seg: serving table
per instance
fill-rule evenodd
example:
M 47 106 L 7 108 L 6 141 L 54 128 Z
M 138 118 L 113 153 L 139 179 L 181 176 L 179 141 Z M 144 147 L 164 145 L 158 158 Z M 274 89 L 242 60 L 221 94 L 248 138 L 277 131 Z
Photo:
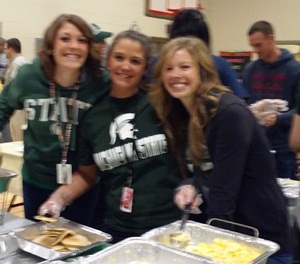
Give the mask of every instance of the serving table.
M 13 230 L 27 226 L 33 223 L 35 223 L 34 222 L 27 219 L 15 216 L 8 212 L 5 212 L 4 221 L 3 225 L 0 225 L 0 234 L 2 233 L 6 233 Z
M 294 224 L 296 216 L 296 206 L 300 191 L 300 181 L 296 180 L 287 179 L 283 178 L 277 178 L 277 180 L 283 192 L 288 204 L 288 210 L 290 221 L 290 225 L 293 226 L 294 226 Z
M 11 180 L 10 185 L 8 189 L 8 192 L 10 192 L 14 194 L 19 196 L 23 196 L 22 187 L 22 182 L 21 171 L 23 163 L 23 141 L 17 141 L 15 142 L 1 143 L 0 145 L 0 149 L 2 153 L 3 157 L 2 164 L 2 168 L 16 172 L 18 176 Z
M 16 207 L 20 205 L 23 205 L 22 199 L 19 198 L 24 196 L 23 195 L 22 182 L 22 177 L 21 173 L 23 162 L 23 141 L 17 141 L 15 142 L 1 143 L 0 146 L 0 151 L 2 154 L 2 162 L 1 166 L 2 168 L 16 172 L 19 175 L 11 180 L 9 185 L 7 191 L 13 195 L 11 201 L 10 199 L 9 205 L 7 210 L 9 211 L 14 207 Z M 17 197 L 20 197 L 17 199 L 22 201 L 20 202 L 16 202 Z

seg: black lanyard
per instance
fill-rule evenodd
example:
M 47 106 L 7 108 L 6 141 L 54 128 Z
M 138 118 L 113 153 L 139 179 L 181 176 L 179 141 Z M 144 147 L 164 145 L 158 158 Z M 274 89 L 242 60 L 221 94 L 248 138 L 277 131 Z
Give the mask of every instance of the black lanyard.
M 70 99 L 70 103 L 68 107 L 68 122 L 67 122 L 65 127 L 65 131 L 63 131 L 61 119 L 60 121 L 60 107 L 58 111 L 59 104 L 57 101 L 56 95 L 55 84 L 54 82 L 50 82 L 49 88 L 49 92 L 52 99 L 53 99 L 54 105 L 54 110 L 56 119 L 55 130 L 58 136 L 59 141 L 61 146 L 62 154 L 61 164 L 66 164 L 67 162 L 67 158 L 70 141 L 72 129 L 72 126 L 75 122 L 74 118 L 74 114 L 75 104 L 77 96 L 77 93 L 79 89 L 80 81 L 77 81 L 74 86 L 72 90 L 72 94 Z
M 111 109 L 113 116 L 113 121 L 115 122 L 117 130 L 117 135 L 122 148 L 125 154 L 126 163 L 127 169 L 127 178 L 124 187 L 129 187 L 130 189 L 132 184 L 133 178 L 133 164 L 136 150 L 135 137 L 136 113 L 136 109 L 135 108 L 133 112 L 134 116 L 131 122 L 133 126 L 133 135 L 130 141 L 124 140 L 121 139 L 120 134 L 119 136 L 120 130 L 119 125 L 116 120 L 117 116 L 122 114 L 123 113 L 118 114 L 116 101 L 114 101 L 112 97 L 110 97 L 110 101 Z M 132 154 L 130 158 L 130 154 L 126 149 L 125 144 L 129 144 L 132 145 Z

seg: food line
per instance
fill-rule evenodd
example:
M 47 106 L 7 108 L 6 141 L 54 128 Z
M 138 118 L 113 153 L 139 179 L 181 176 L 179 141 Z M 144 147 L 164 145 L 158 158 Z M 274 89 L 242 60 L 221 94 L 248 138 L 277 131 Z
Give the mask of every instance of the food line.
M 202 224 L 191 221 L 187 221 L 185 229 L 191 240 L 191 244 L 184 248 L 175 248 L 170 243 L 170 235 L 180 228 L 181 221 L 177 221 L 168 225 L 153 229 L 138 238 L 129 238 L 113 245 L 107 247 L 107 243 L 112 239 L 110 235 L 94 229 L 73 222 L 63 218 L 59 218 L 57 222 L 51 223 L 41 222 L 35 223 L 31 221 L 13 216 L 7 213 L 5 222 L 0 231 L 5 233 L 0 234 L 0 263 L 4 263 L 12 258 L 16 261 L 21 259 L 27 263 L 47 263 L 47 260 L 63 260 L 70 259 L 70 261 L 81 259 L 78 263 L 88 263 L 92 264 L 97 263 L 112 263 L 101 261 L 115 259 L 115 263 L 127 264 L 134 260 L 138 259 L 144 263 L 172 263 L 172 259 L 175 261 L 185 259 L 185 263 L 198 263 L 195 261 L 201 261 L 201 263 L 210 264 L 215 260 L 222 260 L 226 264 L 232 264 L 233 259 L 230 255 L 220 254 L 226 252 L 234 254 L 234 258 L 239 264 L 248 263 L 251 257 L 254 263 L 260 263 L 278 250 L 280 246 L 273 242 L 258 238 L 254 236 L 249 236 L 215 227 L 208 224 Z M 76 233 L 86 237 L 85 244 L 80 248 L 71 246 L 71 251 L 63 252 L 41 242 L 49 232 L 55 232 L 55 238 L 51 237 L 51 246 L 55 242 L 70 246 L 70 238 L 65 241 L 66 231 L 71 239 Z M 106 244 L 105 249 L 99 248 L 90 255 L 82 256 L 85 252 L 94 248 Z M 244 247 L 248 253 L 250 247 L 253 253 L 241 256 L 235 255 Z M 211 248 L 216 246 L 222 251 L 217 249 L 214 255 L 211 255 Z M 15 252 L 6 252 L 6 250 L 15 246 Z M 63 237 L 61 236 L 62 232 L 65 233 Z
M 0 245 L 3 244 L 5 239 L 7 240 L 7 236 L 9 236 L 14 233 L 21 228 L 31 228 L 28 226 L 39 224 L 28 220 L 24 218 L 20 218 L 6 212 L 5 216 L 5 220 L 2 226 L 0 226 Z M 300 187 L 299 182 L 290 180 L 282 179 L 278 179 L 278 183 L 279 183 L 288 201 L 290 214 L 293 222 L 295 211 L 295 202 L 298 196 Z M 92 252 L 95 253 L 91 257 L 91 259 L 102 258 L 102 254 L 116 254 L 116 250 L 127 244 L 125 243 L 134 244 L 142 244 L 147 242 L 140 240 L 129 239 L 125 241 L 120 244 L 116 245 L 110 247 L 102 253 L 102 250 L 98 252 Z M 27 258 L 32 259 L 33 262 L 28 263 L 42 263 L 44 259 L 38 257 L 43 257 L 44 253 L 39 254 L 35 254 L 38 256 L 33 256 L 27 255 Z M 205 248 L 204 251 L 199 249 L 199 246 L 190 246 L 186 248 L 193 253 L 205 255 Z M 204 245 L 202 241 L 202 246 L 208 247 L 208 249 L 216 244 L 214 239 L 211 243 L 204 243 Z M 264 258 L 277 249 L 272 248 L 271 252 L 266 255 L 264 251 L 259 248 L 258 252 L 261 252 L 262 256 L 264 253 Z M 152 240 L 159 243 L 163 242 L 154 238 L 155 236 L 150 237 L 146 235 L 144 238 Z M 0 263 L 6 263 L 1 261 L 1 256 L 4 256 L 3 248 L 0 247 Z M 167 250 L 165 246 L 161 246 L 160 250 L 166 254 Z M 17 240 L 8 240 L 12 243 L 17 243 Z M 109 238 L 105 237 L 104 242 L 109 242 Z M 46 257 L 50 259 L 54 257 L 51 254 Z M 90 257 L 80 257 L 87 261 Z M 96 247 L 96 243 L 89 248 Z M 17 246 L 16 251 L 21 251 Z M 36 238 L 36 241 L 33 240 L 34 243 L 40 239 Z M 25 240 L 25 246 L 29 239 Z M 12 256 L 16 259 L 16 253 Z M 57 254 L 58 258 L 62 257 L 59 253 L 58 256 Z M 164 241 L 163 244 L 167 244 L 169 243 Z M 230 240 L 227 244 L 230 245 L 231 244 Z M 222 239 L 219 241 L 227 241 Z M 75 247 L 75 251 L 79 248 Z M 38 248 L 35 252 L 39 251 Z M 201 223 L 197 227 L 201 226 Z M 159 228 L 155 232 L 158 230 L 162 230 Z M 99 246 L 102 243 L 98 243 Z M 22 255 L 22 260 L 24 257 Z M 190 222 L 190 226 L 192 225 Z

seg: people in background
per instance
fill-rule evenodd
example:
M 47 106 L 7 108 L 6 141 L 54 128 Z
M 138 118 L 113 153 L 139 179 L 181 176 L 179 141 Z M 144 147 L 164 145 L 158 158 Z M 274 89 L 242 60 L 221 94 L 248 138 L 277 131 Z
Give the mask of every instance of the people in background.
M 157 81 L 150 94 L 154 106 L 163 124 L 178 162 L 185 169 L 185 160 L 186 146 L 187 144 L 195 167 L 200 167 L 207 152 L 211 158 L 213 165 L 212 171 L 207 178 L 197 175 L 196 180 L 197 186 L 201 191 L 205 186 L 208 190 L 206 194 L 207 212 L 208 218 L 217 218 L 232 221 L 257 228 L 261 237 L 268 240 L 274 241 L 280 245 L 280 250 L 273 257 L 286 261 L 277 263 L 292 263 L 291 246 L 289 240 L 289 225 L 285 198 L 276 180 L 275 160 L 270 151 L 270 147 L 264 132 L 257 122 L 245 103 L 230 92 L 227 88 L 220 84 L 211 56 L 206 46 L 201 40 L 191 37 L 183 37 L 174 39 L 165 45 L 161 51 L 155 70 L 155 77 Z M 184 184 L 177 191 L 174 199 L 181 210 L 190 202 L 194 208 L 195 196 L 197 192 L 193 184 Z
M 27 118 L 27 127 L 24 131 L 24 162 L 22 170 L 25 217 L 33 221 L 39 207 L 53 191 L 61 184 L 72 181 L 72 170 L 76 169 L 77 163 L 74 155 L 76 148 L 76 128 L 85 112 L 105 93 L 107 85 L 105 76 L 97 76 L 93 73 L 97 71 L 97 64 L 89 53 L 93 40 L 93 36 L 90 27 L 81 17 L 71 14 L 61 14 L 53 21 L 46 30 L 44 36 L 40 54 L 31 64 L 25 64 L 20 68 L 16 77 L 6 85 L 0 97 L 0 129 L 5 124 L 16 109 L 25 109 Z M 94 185 L 90 191 L 67 207 L 63 214 L 64 217 L 79 223 L 89 225 L 93 216 L 95 204 L 99 194 L 98 187 Z
M 300 195 L 299 193 L 298 202 L 297 200 L 296 215 L 295 231 L 296 235 L 296 245 L 294 249 L 294 261 L 299 261 L 300 261 Z M 296 263 L 298 262 L 294 262 Z
M 199 10 L 193 9 L 184 9 L 179 12 L 175 17 L 171 27 L 170 36 L 171 39 L 178 37 L 187 36 L 193 36 L 198 38 L 204 41 L 208 48 L 210 47 L 210 37 L 209 28 L 207 23 L 203 15 Z M 234 94 L 241 98 L 246 99 L 250 96 L 249 95 L 243 86 L 239 83 L 237 79 L 237 75 L 232 69 L 230 64 L 224 59 L 218 56 L 212 55 L 215 67 L 216 67 L 222 84 L 228 87 L 232 90 Z
M 80 142 L 78 146 L 78 158 L 80 165 L 73 177 L 73 184 L 61 186 L 40 209 L 41 214 L 47 213 L 57 218 L 64 205 L 69 203 L 79 194 L 83 193 L 94 181 L 100 171 L 107 209 L 107 226 L 104 230 L 113 236 L 113 243 L 131 236 L 139 236 L 150 229 L 167 224 L 179 219 L 181 215 L 180 211 L 173 202 L 174 189 L 181 183 L 181 177 L 172 154 L 170 150 L 166 136 L 153 108 L 149 102 L 147 93 L 143 90 L 142 77 L 146 70 L 150 54 L 150 43 L 147 37 L 138 31 L 130 30 L 119 33 L 114 39 L 108 52 L 107 65 L 111 80 L 110 90 L 106 97 L 102 99 L 87 112 L 80 126 L 78 138 Z
M 103 31 L 100 27 L 93 23 L 90 26 L 94 37 L 92 43 L 91 54 L 98 62 L 99 67 L 99 71 L 102 72 L 106 70 L 106 62 L 107 44 L 106 39 L 112 36 L 113 35 L 112 33 L 107 31 Z M 100 195 L 95 209 L 95 213 L 92 222 L 91 226 L 96 229 L 101 230 L 105 226 L 106 220 L 106 208 L 104 200 L 103 191 L 101 192 L 100 190 Z
M 6 58 L 4 50 L 5 40 L 4 38 L 0 37 L 0 80 L 2 83 L 3 85 L 5 82 L 5 78 L 4 80 L 5 74 L 5 73 L 7 65 L 7 58 Z
M 273 28 L 269 22 L 265 21 L 256 21 L 250 28 L 248 32 L 248 37 L 249 43 L 257 54 L 258 59 L 248 64 L 244 69 L 242 76 L 244 85 L 248 90 L 250 97 L 247 102 L 251 104 L 259 102 L 264 99 L 279 99 L 287 101 L 289 110 L 278 114 L 273 112 L 268 118 L 268 121 L 264 123 L 265 132 L 271 144 L 276 161 L 278 176 L 281 178 L 289 178 L 293 179 L 295 176 L 295 165 L 296 167 L 295 153 L 289 148 L 288 139 L 292 118 L 296 104 L 296 95 L 299 91 L 300 85 L 300 65 L 289 51 L 277 47 Z
M 5 83 L 7 84 L 16 76 L 18 71 L 21 66 L 27 63 L 29 63 L 29 60 L 22 55 L 21 52 L 21 43 L 19 39 L 15 38 L 10 38 L 12 39 L 8 39 L 5 43 L 4 50 L 7 60 L 8 58 L 8 63 L 5 75 Z
M 295 110 L 295 112 L 293 116 L 291 128 L 289 136 L 289 145 L 292 150 L 296 153 L 299 153 L 300 151 L 300 93 L 298 93 L 297 95 L 298 101 L 297 99 L 297 104 Z
M 6 57 L 9 61 L 7 67 L 5 75 L 6 84 L 12 81 L 12 79 L 16 77 L 18 71 L 21 66 L 29 62 L 30 61 L 21 54 L 21 42 L 16 38 L 11 38 L 6 41 L 4 49 L 5 51 Z M 23 141 L 23 129 L 26 124 L 25 110 L 15 110 L 9 122 L 11 136 L 13 141 Z
M 5 39 L 0 37 L 0 81 L 2 85 L 1 93 L 4 86 L 5 80 L 5 73 L 7 65 L 7 59 L 5 55 L 4 48 L 5 43 Z M 9 124 L 6 124 L 2 130 L 1 133 L 0 143 L 9 142 L 13 140 L 11 138 Z
M 299 155 L 300 149 L 300 94 L 299 92 L 298 97 L 296 109 L 296 112 L 293 117 L 291 129 L 289 137 L 289 144 L 291 148 L 295 153 Z M 294 228 L 296 236 L 296 244 L 294 252 L 294 261 L 300 261 L 300 192 L 297 203 L 296 214 L 295 228 Z
M 104 31 L 99 27 L 95 24 L 93 22 L 90 26 L 94 37 L 91 50 L 91 53 L 94 58 L 99 61 L 99 65 L 102 70 L 105 66 L 106 57 L 107 47 L 106 39 L 112 36 L 112 33 L 107 31 Z

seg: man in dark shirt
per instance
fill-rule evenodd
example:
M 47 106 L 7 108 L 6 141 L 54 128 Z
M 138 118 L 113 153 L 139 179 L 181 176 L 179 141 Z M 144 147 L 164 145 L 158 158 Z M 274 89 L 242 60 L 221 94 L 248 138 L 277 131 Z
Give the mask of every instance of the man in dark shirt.
M 263 21 L 258 21 L 252 25 L 248 32 L 249 42 L 258 56 L 258 59 L 250 63 L 246 66 L 242 75 L 244 86 L 247 88 L 250 95 L 248 102 L 250 104 L 266 99 L 280 99 L 288 102 L 288 111 L 278 113 L 274 112 L 268 117 L 268 121 L 263 123 L 266 134 L 271 144 L 276 160 L 278 176 L 282 178 L 295 178 L 295 153 L 288 147 L 288 137 L 296 101 L 296 93 L 298 93 L 300 82 L 300 65 L 289 51 L 277 47 L 272 26 L 269 22 Z

